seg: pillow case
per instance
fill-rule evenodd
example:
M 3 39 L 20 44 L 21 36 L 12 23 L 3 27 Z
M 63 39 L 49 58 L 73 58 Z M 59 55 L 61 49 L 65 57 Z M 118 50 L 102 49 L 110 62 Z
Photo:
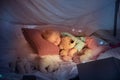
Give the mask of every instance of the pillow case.
M 33 29 L 27 28 L 22 28 L 22 31 L 25 38 L 30 45 L 36 53 L 37 53 L 41 56 L 46 55 L 58 55 L 59 54 L 59 50 L 58 46 L 57 46 L 52 43 L 51 43 L 48 41 L 44 39 L 43 38 L 41 35 L 42 30 Z

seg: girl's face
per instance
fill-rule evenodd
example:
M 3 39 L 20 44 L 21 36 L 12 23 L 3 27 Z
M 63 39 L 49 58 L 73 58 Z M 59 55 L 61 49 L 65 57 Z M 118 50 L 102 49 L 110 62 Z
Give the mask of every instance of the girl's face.
M 59 45 L 61 40 L 60 36 L 61 35 L 57 33 L 53 33 L 48 39 L 48 41 L 49 41 L 54 44 L 58 46 Z

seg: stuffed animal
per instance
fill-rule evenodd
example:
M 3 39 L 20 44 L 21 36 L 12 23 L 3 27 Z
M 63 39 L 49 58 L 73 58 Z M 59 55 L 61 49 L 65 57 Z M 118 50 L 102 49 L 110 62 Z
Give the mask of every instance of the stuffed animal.
M 35 71 L 33 70 L 38 70 L 44 73 L 54 72 L 54 71 L 58 70 L 59 66 L 62 61 L 63 60 L 61 60 L 59 55 L 51 55 L 39 56 L 36 54 L 30 54 L 28 55 L 26 56 L 28 57 L 19 57 L 15 60 L 9 63 L 10 70 L 13 72 L 20 73 L 20 74 L 24 74 L 29 73 L 29 74 L 33 72 Z
M 69 61 L 73 58 L 72 57 L 77 50 L 74 48 L 76 44 L 70 37 L 66 36 L 61 38 L 61 42 L 59 46 L 60 48 L 60 55 L 64 61 Z
M 17 57 L 17 59 L 9 63 L 10 70 L 13 72 L 21 74 L 27 74 L 25 73 L 29 74 L 27 73 L 32 73 L 32 70 L 31 63 L 28 59 L 21 57 Z
M 37 70 L 38 69 L 40 71 L 45 73 L 52 72 L 56 71 L 59 67 L 61 61 L 62 61 L 59 56 L 60 55 L 47 55 L 40 57 L 36 57 L 35 62 L 34 60 L 35 63 L 34 64 Z
M 72 59 L 70 58 L 73 58 L 74 53 L 79 52 L 84 48 L 85 44 L 84 40 L 85 42 L 85 38 L 83 37 L 82 36 L 82 40 L 80 36 L 79 38 L 71 34 L 66 32 L 62 32 L 61 34 L 63 38 L 61 41 L 60 45 L 60 49 L 62 49 L 64 50 L 61 50 L 60 55 L 62 55 L 62 59 L 65 61 L 68 61 Z M 63 58 L 63 56 L 64 56 L 64 57 Z
M 71 34 L 66 32 L 63 32 L 61 33 L 63 37 L 68 36 L 66 37 L 70 37 L 75 44 L 74 48 L 77 49 L 78 53 L 79 52 L 83 49 L 86 44 L 85 43 L 85 39 L 87 38 L 83 37 L 77 37 Z

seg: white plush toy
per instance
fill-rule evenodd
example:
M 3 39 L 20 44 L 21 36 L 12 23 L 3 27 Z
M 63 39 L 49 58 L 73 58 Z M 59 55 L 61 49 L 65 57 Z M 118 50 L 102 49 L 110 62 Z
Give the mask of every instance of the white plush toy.
M 53 72 L 58 69 L 61 61 L 62 61 L 59 56 L 60 55 L 45 55 L 47 56 L 37 57 L 35 60 L 36 64 L 35 62 L 36 66 L 36 68 L 40 70 L 40 71 L 45 73 L 49 72 Z

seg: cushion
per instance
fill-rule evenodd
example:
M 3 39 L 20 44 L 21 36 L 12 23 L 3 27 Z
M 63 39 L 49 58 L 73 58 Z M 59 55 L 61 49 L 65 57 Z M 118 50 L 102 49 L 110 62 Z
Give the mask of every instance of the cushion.
M 40 56 L 47 55 L 54 55 L 59 54 L 59 50 L 58 46 L 57 46 L 52 43 L 51 43 L 44 39 L 43 38 L 41 35 L 41 31 L 43 30 L 32 29 L 28 28 L 22 28 L 22 31 L 25 38 L 30 45 L 33 49 L 33 50 L 39 54 Z

